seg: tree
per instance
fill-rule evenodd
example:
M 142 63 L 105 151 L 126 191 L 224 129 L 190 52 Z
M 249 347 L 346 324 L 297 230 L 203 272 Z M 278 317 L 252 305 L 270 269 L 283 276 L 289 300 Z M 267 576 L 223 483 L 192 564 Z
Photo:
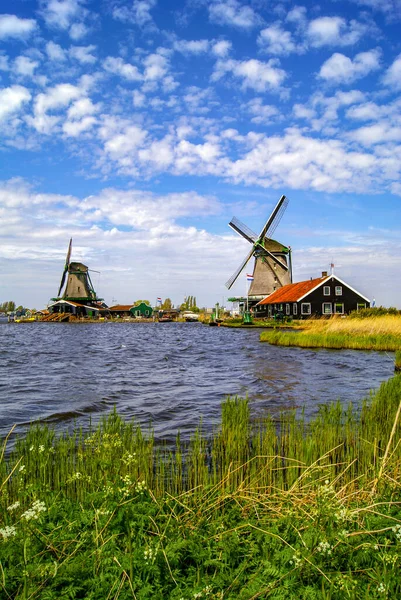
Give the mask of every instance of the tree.
M 14 312 L 16 308 L 16 303 L 13 301 L 5 301 L 7 302 L 3 302 L 0 306 L 0 312 L 4 312 L 6 313 L 10 312 Z
M 181 311 L 188 310 L 195 312 L 199 312 L 199 310 L 196 304 L 196 297 L 191 295 L 184 298 L 184 302 L 181 304 L 180 309 Z
M 163 310 L 171 310 L 172 308 L 172 302 L 170 298 L 166 298 L 163 303 L 162 303 L 160 308 Z
M 150 305 L 150 304 L 149 300 L 136 300 L 133 305 L 134 306 L 136 306 L 142 303 L 144 303 L 148 305 Z

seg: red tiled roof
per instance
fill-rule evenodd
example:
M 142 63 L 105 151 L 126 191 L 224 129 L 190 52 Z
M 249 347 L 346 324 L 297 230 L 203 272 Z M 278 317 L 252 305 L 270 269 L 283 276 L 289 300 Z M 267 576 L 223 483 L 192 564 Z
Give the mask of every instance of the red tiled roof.
M 132 305 L 116 305 L 109 308 L 110 311 L 128 311 L 134 306 Z
M 288 302 L 296 302 L 305 295 L 321 283 L 330 278 L 327 276 L 291 284 L 282 287 L 277 290 L 259 302 L 258 305 L 274 304 Z

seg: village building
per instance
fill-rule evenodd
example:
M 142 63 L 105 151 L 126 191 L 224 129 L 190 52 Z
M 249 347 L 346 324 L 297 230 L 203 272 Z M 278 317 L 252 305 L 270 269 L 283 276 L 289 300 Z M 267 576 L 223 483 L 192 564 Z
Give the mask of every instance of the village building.
M 357 291 L 348 284 L 333 274 L 329 275 L 324 271 L 321 277 L 300 282 L 286 285 L 275 291 L 258 303 L 253 310 L 254 317 L 258 318 L 273 317 L 279 315 L 301 319 L 312 317 L 339 315 L 345 315 L 353 311 L 370 307 L 370 300 Z
M 153 315 L 153 308 L 145 302 L 141 302 L 141 303 L 133 305 L 116 305 L 109 308 L 110 315 L 114 317 L 146 318 L 151 318 Z

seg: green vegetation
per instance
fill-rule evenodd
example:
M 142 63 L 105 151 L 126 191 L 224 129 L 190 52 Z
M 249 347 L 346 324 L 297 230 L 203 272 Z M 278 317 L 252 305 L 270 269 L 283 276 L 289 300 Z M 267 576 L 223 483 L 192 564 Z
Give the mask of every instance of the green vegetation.
M 312 319 L 302 322 L 302 331 L 292 332 L 263 332 L 260 337 L 261 341 L 267 342 L 275 345 L 292 346 L 307 348 L 358 349 L 367 350 L 395 351 L 401 348 L 401 316 L 388 314 L 367 318 L 350 318 Z
M 200 310 L 197 305 L 195 296 L 189 296 L 185 297 L 184 302 L 181 304 L 180 309 L 182 311 L 189 310 L 193 312 L 199 312 Z
M 0 313 L 6 313 L 15 311 L 16 307 L 16 303 L 13 301 L 6 301 L 0 304 Z
M 292 413 L 282 414 L 275 422 L 271 416 L 251 420 L 248 402 L 234 397 L 223 402 L 221 427 L 208 439 L 198 430 L 187 446 L 178 439 L 173 450 L 155 444 L 153 433 L 122 421 L 115 412 L 86 434 L 77 429 L 59 436 L 47 426 L 34 425 L 23 439 L 19 439 L 5 459 L 6 439 L 0 466 L 0 597 L 16 599 L 172 599 L 249 600 L 259 598 L 322 600 L 401 598 L 401 509 L 400 494 L 401 448 L 400 439 L 401 377 L 391 379 L 356 412 L 337 404 L 322 407 L 316 418 L 309 424 Z
M 398 350 L 395 354 L 395 369 L 397 372 L 401 372 L 401 350 Z

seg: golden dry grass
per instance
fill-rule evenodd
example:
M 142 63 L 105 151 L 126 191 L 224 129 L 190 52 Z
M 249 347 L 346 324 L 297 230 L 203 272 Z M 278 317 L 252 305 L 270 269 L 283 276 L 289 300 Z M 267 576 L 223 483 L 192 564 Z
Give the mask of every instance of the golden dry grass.
M 343 334 L 366 335 L 389 335 L 396 336 L 401 338 L 401 316 L 391 315 L 385 315 L 363 319 L 349 318 L 340 318 L 336 317 L 329 319 L 312 319 L 302 323 L 302 328 L 309 333 L 324 334 Z

